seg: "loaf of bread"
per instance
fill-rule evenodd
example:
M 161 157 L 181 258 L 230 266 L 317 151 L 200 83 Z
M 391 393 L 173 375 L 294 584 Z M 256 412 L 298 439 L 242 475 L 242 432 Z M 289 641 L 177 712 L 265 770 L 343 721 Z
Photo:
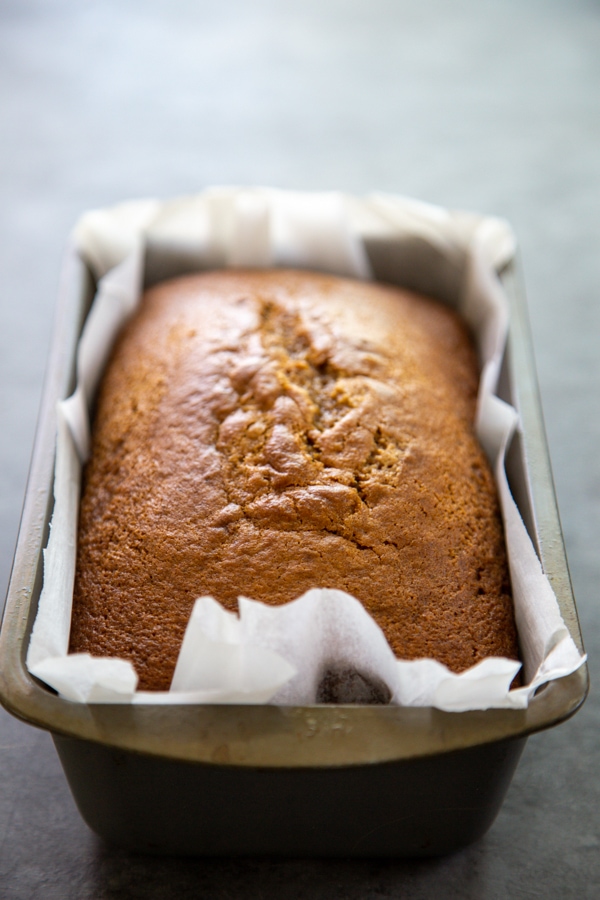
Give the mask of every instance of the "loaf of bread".
M 132 660 L 144 690 L 168 690 L 191 609 L 197 596 L 211 595 L 229 609 L 236 609 L 239 594 L 274 604 L 286 603 L 313 587 L 339 588 L 357 597 L 380 625 L 398 659 L 435 658 L 458 673 L 488 656 L 518 657 L 502 525 L 492 475 L 472 429 L 479 372 L 467 329 L 455 313 L 434 301 L 393 287 L 297 271 L 225 270 L 183 277 L 151 287 L 117 343 L 100 388 L 94 422 L 92 454 L 84 474 L 70 650 Z

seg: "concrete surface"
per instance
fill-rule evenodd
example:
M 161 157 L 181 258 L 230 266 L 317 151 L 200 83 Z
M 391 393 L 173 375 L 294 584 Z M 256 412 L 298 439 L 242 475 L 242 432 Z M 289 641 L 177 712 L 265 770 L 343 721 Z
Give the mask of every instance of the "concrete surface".
M 2 107 L 0 241 L 0 592 L 4 597 L 17 530 L 48 344 L 62 248 L 68 232 L 82 210 L 127 198 L 184 194 L 212 183 L 272 184 L 284 187 L 393 191 L 448 205 L 504 215 L 513 223 L 521 243 L 547 428 L 568 552 L 590 661 L 593 690 L 583 710 L 567 724 L 531 739 L 497 822 L 483 841 L 449 858 L 431 862 L 198 861 L 134 857 L 102 846 L 78 817 L 49 737 L 0 712 L 0 896 L 17 900 L 87 898 L 394 898 L 594 898 L 600 896 L 599 696 L 594 686 L 599 674 L 600 400 L 600 4 L 591 0 L 454 0 L 362 0 L 249 0 L 245 2 L 102 2 L 5 0 L 0 7 L 0 97 Z

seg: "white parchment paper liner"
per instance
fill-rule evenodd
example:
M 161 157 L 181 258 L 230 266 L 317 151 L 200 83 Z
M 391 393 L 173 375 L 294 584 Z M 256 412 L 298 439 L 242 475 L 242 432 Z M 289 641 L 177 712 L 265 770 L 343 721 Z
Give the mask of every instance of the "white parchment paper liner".
M 74 233 L 79 250 L 101 281 L 78 347 L 76 392 L 58 406 L 54 512 L 44 562 L 44 584 L 27 657 L 29 670 L 69 700 L 91 702 L 178 703 L 272 703 L 300 705 L 314 703 L 319 682 L 326 670 L 353 669 L 388 686 L 394 703 L 458 711 L 496 707 L 523 708 L 540 685 L 572 672 L 584 662 L 567 629 L 509 489 L 504 467 L 504 452 L 518 421 L 516 411 L 494 395 L 507 331 L 507 303 L 495 271 L 514 255 L 514 238 L 507 224 L 499 220 L 445 210 L 402 198 L 378 194 L 362 200 L 338 194 L 306 194 L 265 189 L 214 188 L 194 197 L 165 202 L 138 201 L 84 215 Z M 495 470 L 504 518 L 517 623 L 527 686 L 510 691 L 510 685 L 521 664 L 493 657 L 456 676 L 435 660 L 397 661 L 379 627 L 357 600 L 341 591 L 315 588 L 293 602 L 275 608 L 240 596 L 238 616 L 225 610 L 211 597 L 200 597 L 193 608 L 169 692 L 136 692 L 137 676 L 130 662 L 68 653 L 81 467 L 89 452 L 89 407 L 116 335 L 139 302 L 146 247 L 160 247 L 175 254 L 183 269 L 231 266 L 287 266 L 316 269 L 361 279 L 372 277 L 364 243 L 371 237 L 393 242 L 409 282 L 425 291 L 435 274 L 456 286 L 454 301 L 474 332 L 482 366 L 476 428 Z

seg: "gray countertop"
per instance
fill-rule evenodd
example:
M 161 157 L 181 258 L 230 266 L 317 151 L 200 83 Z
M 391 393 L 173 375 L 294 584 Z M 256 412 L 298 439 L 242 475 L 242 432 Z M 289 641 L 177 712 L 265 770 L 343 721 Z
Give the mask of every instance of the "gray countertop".
M 182 860 L 134 856 L 103 846 L 83 824 L 72 801 L 49 736 L 0 713 L 0 897 L 15 898 L 311 898 L 592 898 L 600 896 L 600 703 L 595 689 L 600 645 L 600 611 L 595 597 L 600 579 L 600 133 L 600 5 L 582 0 L 454 0 L 362 0 L 249 0 L 245 2 L 102 2 L 6 0 L 0 8 L 0 95 L 2 103 L 0 242 L 0 594 L 3 598 L 8 581 L 51 328 L 62 249 L 68 233 L 82 211 L 130 198 L 190 193 L 214 183 L 264 184 L 305 189 L 386 190 L 446 205 L 502 215 L 511 221 L 520 240 L 547 429 L 568 554 L 590 663 L 593 690 L 583 709 L 569 723 L 530 739 L 498 820 L 482 841 L 447 859 L 413 862 Z

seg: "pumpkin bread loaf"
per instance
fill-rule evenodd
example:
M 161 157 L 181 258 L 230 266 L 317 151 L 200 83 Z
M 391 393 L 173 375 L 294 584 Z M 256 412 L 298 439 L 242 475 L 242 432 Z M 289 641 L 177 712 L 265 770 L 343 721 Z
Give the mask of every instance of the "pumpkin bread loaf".
M 236 609 L 239 594 L 274 604 L 284 604 L 316 586 L 342 589 L 359 599 L 383 630 L 397 658 L 433 657 L 458 673 L 490 655 L 518 658 L 502 526 L 491 472 L 473 431 L 478 374 L 477 361 L 467 330 L 456 314 L 434 301 L 397 288 L 298 271 L 227 270 L 186 276 L 151 287 L 118 341 L 98 392 L 91 457 L 84 474 L 70 651 L 131 659 L 144 690 L 168 690 L 193 602 L 200 595 L 211 595 L 229 609 Z

